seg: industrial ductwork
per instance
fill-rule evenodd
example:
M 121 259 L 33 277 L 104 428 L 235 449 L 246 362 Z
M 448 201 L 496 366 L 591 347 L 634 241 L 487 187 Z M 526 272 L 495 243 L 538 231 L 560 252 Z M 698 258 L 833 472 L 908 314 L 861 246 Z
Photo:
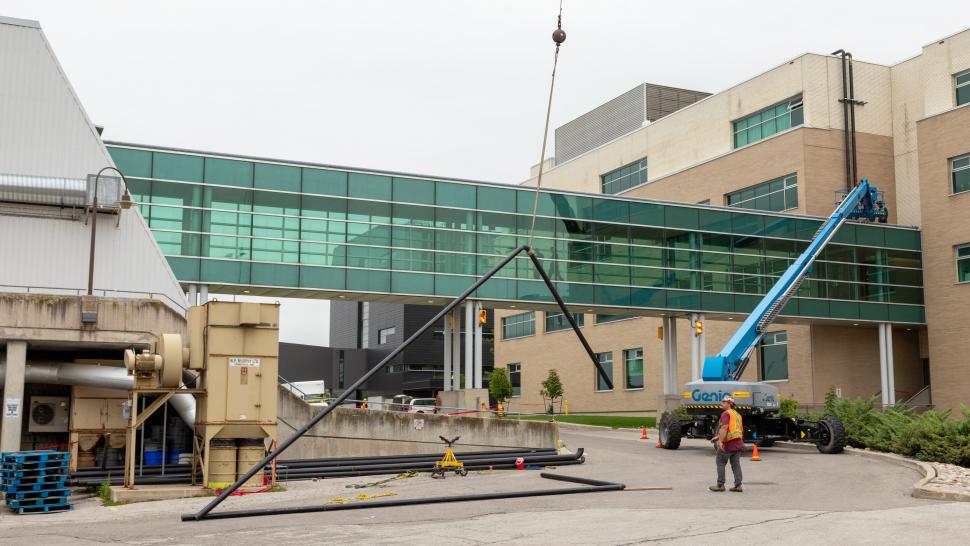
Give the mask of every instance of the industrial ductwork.
M 10 202 L 69 207 L 85 207 L 93 202 L 93 184 L 87 179 L 64 178 L 6 174 L 0 174 L 0 202 Z M 117 208 L 123 191 L 120 177 L 101 176 L 98 185 L 98 208 Z
M 120 390 L 131 390 L 133 386 L 133 380 L 125 368 L 95 365 L 68 363 L 27 363 L 25 371 L 25 383 L 36 383 L 96 387 Z M 175 394 L 170 400 L 171 405 L 190 428 L 194 428 L 195 418 L 195 400 L 192 394 Z M 3 387 L 6 371 L 6 362 L 0 362 L 0 387 Z

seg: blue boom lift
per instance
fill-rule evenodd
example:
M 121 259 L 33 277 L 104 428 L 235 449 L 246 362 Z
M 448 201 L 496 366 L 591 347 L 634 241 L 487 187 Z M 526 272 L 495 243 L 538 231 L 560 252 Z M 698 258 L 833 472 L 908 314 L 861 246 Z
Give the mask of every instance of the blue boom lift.
M 865 179 L 850 191 L 839 193 L 840 201 L 837 208 L 821 226 L 805 250 L 779 278 L 718 354 L 705 358 L 701 380 L 688 383 L 684 388 L 680 412 L 663 414 L 659 424 L 661 445 L 667 449 L 678 449 L 682 437 L 711 439 L 717 433 L 722 398 L 732 396 L 743 418 L 745 442 L 758 442 L 759 447 L 768 447 L 778 440 L 814 443 L 822 453 L 838 453 L 844 449 L 845 436 L 842 424 L 836 417 L 826 416 L 817 421 L 779 416 L 780 402 L 777 388 L 767 383 L 739 380 L 751 354 L 774 320 L 811 272 L 815 261 L 846 220 L 853 220 L 885 223 L 887 212 L 879 191 Z

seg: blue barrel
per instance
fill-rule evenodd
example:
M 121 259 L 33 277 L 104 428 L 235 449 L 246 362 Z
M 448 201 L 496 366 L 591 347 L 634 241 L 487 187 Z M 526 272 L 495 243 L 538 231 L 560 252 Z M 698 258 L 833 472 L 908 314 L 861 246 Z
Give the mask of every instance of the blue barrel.
M 180 454 L 184 453 L 186 452 L 176 449 L 170 449 L 167 454 L 167 464 L 178 464 Z
M 163 460 L 163 452 L 160 450 L 145 450 L 144 453 L 144 464 L 149 465 L 161 465 Z

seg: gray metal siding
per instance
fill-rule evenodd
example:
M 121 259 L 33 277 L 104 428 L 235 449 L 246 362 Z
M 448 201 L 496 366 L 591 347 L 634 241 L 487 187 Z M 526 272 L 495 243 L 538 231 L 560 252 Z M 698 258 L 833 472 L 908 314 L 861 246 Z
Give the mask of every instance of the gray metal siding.
M 358 331 L 359 325 L 358 302 L 354 301 L 349 301 L 331 300 L 330 307 L 330 332 L 329 343 L 330 347 L 339 348 L 358 348 Z

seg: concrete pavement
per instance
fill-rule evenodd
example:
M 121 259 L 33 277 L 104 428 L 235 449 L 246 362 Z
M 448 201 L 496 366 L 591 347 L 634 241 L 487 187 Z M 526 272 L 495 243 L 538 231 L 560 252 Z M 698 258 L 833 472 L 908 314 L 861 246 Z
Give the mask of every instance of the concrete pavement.
M 696 543 L 710 540 L 763 541 L 792 544 L 836 540 L 848 544 L 932 542 L 936 544 L 965 544 L 970 503 L 946 503 L 911 498 L 909 491 L 920 476 L 910 469 L 850 455 L 827 455 L 777 448 L 762 451 L 763 462 L 743 461 L 746 491 L 741 494 L 707 492 L 715 474 L 711 449 L 705 442 L 689 441 L 678 452 L 655 449 L 655 439 L 640 441 L 639 432 L 564 427 L 562 437 L 569 448 L 586 447 L 589 461 L 583 465 L 562 467 L 558 473 L 625 482 L 631 491 L 479 502 L 182 523 L 179 514 L 199 509 L 207 499 L 189 499 L 104 508 L 93 499 L 81 502 L 74 512 L 44 516 L 0 516 L 0 544 L 80 544 L 114 542 L 133 544 L 266 544 L 371 543 L 477 544 L 488 543 L 537 544 L 561 543 L 576 544 Z M 392 482 L 385 488 L 347 489 L 346 484 L 376 481 L 373 477 L 289 483 L 287 492 L 232 498 L 216 510 L 318 504 L 337 497 L 350 498 L 362 491 L 372 495 L 391 493 L 398 499 L 479 492 L 566 487 L 572 485 L 542 480 L 535 471 L 474 472 L 465 478 L 450 477 L 442 481 L 423 476 Z M 671 486 L 671 491 L 635 491 L 647 486 Z

